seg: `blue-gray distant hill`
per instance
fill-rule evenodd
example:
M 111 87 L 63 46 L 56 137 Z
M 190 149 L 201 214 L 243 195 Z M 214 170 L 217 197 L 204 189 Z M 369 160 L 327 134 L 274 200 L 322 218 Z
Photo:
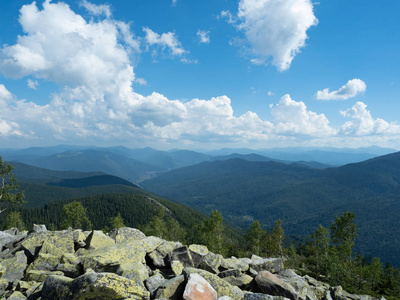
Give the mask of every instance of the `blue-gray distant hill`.
M 220 210 L 227 219 L 243 226 L 248 226 L 253 220 L 258 220 L 267 227 L 272 225 L 275 220 L 282 219 L 288 234 L 309 235 L 320 223 L 328 227 L 334 215 L 340 215 L 346 211 L 354 211 L 359 229 L 358 247 L 366 254 L 380 257 L 400 266 L 400 256 L 398 252 L 400 245 L 400 217 L 400 152 L 391 154 L 371 159 L 363 162 L 350 164 L 335 168 L 318 169 L 296 164 L 290 165 L 273 161 L 255 162 L 239 159 L 209 162 L 179 169 L 163 174 L 156 178 L 142 182 L 141 186 L 154 193 L 183 203 L 207 213 L 214 209 Z

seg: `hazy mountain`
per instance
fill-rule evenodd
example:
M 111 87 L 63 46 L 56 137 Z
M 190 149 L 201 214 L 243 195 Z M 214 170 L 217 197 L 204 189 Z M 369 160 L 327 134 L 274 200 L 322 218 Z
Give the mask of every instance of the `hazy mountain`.
M 228 148 L 207 152 L 209 155 L 217 156 L 228 155 L 232 153 L 245 154 L 249 154 L 253 153 L 268 157 L 275 160 L 292 161 L 318 162 L 327 165 L 334 165 L 338 166 L 350 163 L 359 162 L 375 157 L 396 152 L 396 149 L 384 148 L 373 146 L 374 147 L 355 148 L 357 149 L 349 148 L 342 148 L 322 147 L 318 148 L 304 147 L 275 148 L 269 149 L 259 149 L 255 150 L 243 148 L 230 149 Z
M 59 153 L 30 160 L 29 164 L 39 167 L 53 170 L 64 171 L 95 172 L 102 172 L 123 178 L 132 182 L 138 181 L 145 178 L 151 174 L 163 170 L 159 167 L 154 165 L 150 165 L 127 157 L 109 152 L 92 149 L 88 149 L 86 150 L 72 150 L 65 152 Z
M 244 226 L 257 219 L 266 226 L 271 226 L 276 219 L 282 219 L 289 234 L 309 234 L 321 223 L 327 226 L 334 217 L 348 210 L 356 213 L 356 221 L 359 227 L 359 238 L 363 253 L 385 258 L 400 266 L 400 257 L 396 254 L 400 244 L 398 239 L 392 240 L 393 236 L 400 236 L 400 219 L 398 215 L 400 208 L 400 152 L 368 160 L 360 163 L 355 163 L 336 168 L 318 169 L 293 164 L 289 165 L 272 161 L 268 162 L 253 162 L 240 159 L 234 159 L 223 161 L 208 162 L 172 171 L 142 183 L 143 187 L 152 192 L 175 199 L 207 213 L 214 209 L 220 210 L 228 219 Z

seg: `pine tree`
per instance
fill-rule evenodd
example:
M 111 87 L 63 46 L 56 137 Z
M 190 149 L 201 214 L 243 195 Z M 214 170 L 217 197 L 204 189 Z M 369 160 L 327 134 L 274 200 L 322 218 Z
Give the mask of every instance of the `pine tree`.
M 14 205 L 19 205 L 23 203 L 24 194 L 23 191 L 17 192 L 19 188 L 18 182 L 13 175 L 12 170 L 15 168 L 9 164 L 4 162 L 0 156 L 0 203 L 8 203 Z M 6 210 L 0 207 L 0 213 Z
M 81 229 L 90 230 L 92 226 L 92 222 L 88 219 L 86 209 L 87 208 L 83 207 L 82 203 L 77 201 L 74 201 L 70 203 L 63 206 L 63 223 L 62 227 L 65 228 L 71 227 L 74 229 Z

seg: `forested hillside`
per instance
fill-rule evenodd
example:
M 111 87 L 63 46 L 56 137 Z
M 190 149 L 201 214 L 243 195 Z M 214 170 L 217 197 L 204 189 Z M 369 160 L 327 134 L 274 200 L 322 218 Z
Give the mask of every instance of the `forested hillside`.
M 172 171 L 151 180 L 143 182 L 142 186 L 150 191 L 176 200 L 189 205 L 207 213 L 214 209 L 218 209 L 230 220 L 245 226 L 258 219 L 263 226 L 271 226 L 275 220 L 281 219 L 287 232 L 291 234 L 308 235 L 320 223 L 326 225 L 331 218 L 349 210 L 356 214 L 356 221 L 359 226 L 359 248 L 364 254 L 378 256 L 400 266 L 400 259 L 397 254 L 397 250 L 400 246 L 400 222 L 398 216 L 400 209 L 400 153 L 395 153 L 362 162 L 336 168 L 316 169 L 295 165 L 287 165 L 274 162 L 252 162 L 236 159 L 225 161 L 209 162 Z

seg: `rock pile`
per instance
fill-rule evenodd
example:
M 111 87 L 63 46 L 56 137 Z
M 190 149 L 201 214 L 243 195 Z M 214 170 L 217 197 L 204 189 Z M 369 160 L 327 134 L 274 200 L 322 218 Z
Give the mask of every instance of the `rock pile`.
M 364 300 L 375 299 L 369 296 L 360 296 L 348 294 L 340 287 L 332 287 L 307 276 L 301 277 L 292 270 L 284 269 L 281 258 L 262 258 L 254 255 L 250 258 L 226 258 L 208 251 L 207 247 L 200 245 L 185 245 L 151 236 L 147 237 L 141 231 L 131 228 L 122 228 L 107 235 L 100 231 L 84 232 L 80 230 L 48 231 L 42 226 L 35 226 L 33 233 L 21 234 L 15 230 L 0 232 L 0 299 L 40 299 L 44 300 L 65 299 L 155 299 L 218 300 L 240 299 L 251 300 L 348 300 Z

